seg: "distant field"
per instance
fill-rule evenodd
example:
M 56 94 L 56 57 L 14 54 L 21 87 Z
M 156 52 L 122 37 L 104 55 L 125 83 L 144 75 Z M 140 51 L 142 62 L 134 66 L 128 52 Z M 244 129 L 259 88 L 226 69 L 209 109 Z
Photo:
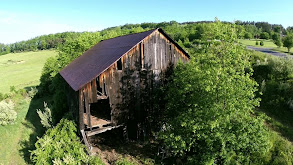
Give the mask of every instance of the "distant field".
M 259 38 L 258 40 L 254 39 L 249 40 L 247 39 L 239 39 L 238 41 L 243 44 L 249 46 L 262 47 L 277 48 L 277 46 L 272 42 L 274 41 L 268 40 L 262 40 L 264 42 L 264 46 L 256 45 L 255 46 L 256 41 L 260 42 L 261 41 Z
M 280 47 L 280 48 L 273 43 L 273 41 L 269 40 L 262 40 L 264 42 L 264 46 L 256 45 L 255 46 L 256 41 L 260 42 L 261 40 L 262 39 L 250 39 L 252 40 L 244 39 L 239 39 L 238 41 L 244 45 L 248 46 L 261 47 L 272 48 L 272 50 L 283 53 L 287 53 L 288 55 L 288 51 L 286 47 Z M 291 51 L 290 50 L 290 54 L 293 55 L 293 52 Z
M 5 55 L 0 56 L 0 91 L 1 93 L 5 93 L 9 92 L 10 88 L 10 86 L 14 86 L 18 89 L 30 86 L 38 85 L 39 84 L 39 80 L 43 66 L 46 60 L 50 57 L 57 55 L 56 51 L 45 50 L 45 51 L 32 52 L 16 53 L 12 53 Z

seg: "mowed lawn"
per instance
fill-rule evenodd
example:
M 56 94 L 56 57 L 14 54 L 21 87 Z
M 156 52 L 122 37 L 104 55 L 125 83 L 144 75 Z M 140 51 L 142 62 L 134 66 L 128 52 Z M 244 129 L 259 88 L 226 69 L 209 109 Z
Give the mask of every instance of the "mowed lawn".
M 34 86 L 39 84 L 39 80 L 43 66 L 47 59 L 50 57 L 57 55 L 57 51 L 45 50 L 44 51 L 32 52 L 16 53 L 12 53 L 0 56 L 0 93 L 6 93 L 10 91 L 10 86 L 15 86 L 17 90 L 18 89 L 19 89 L 30 86 Z
M 285 47 L 279 47 L 274 44 L 272 40 L 268 40 L 254 39 L 249 39 L 251 40 L 245 39 L 239 39 L 238 41 L 242 44 L 246 46 L 262 47 L 268 48 L 272 48 L 272 50 L 283 53 L 287 53 L 288 55 L 288 49 Z M 260 46 L 260 40 L 264 42 L 264 46 Z M 259 45 L 255 45 L 256 41 L 258 41 L 259 43 Z M 291 55 L 293 55 L 292 49 L 290 52 Z
M 239 39 L 238 41 L 243 44 L 247 46 L 263 47 L 272 48 L 277 48 L 277 46 L 272 42 L 274 41 L 268 40 L 253 39 L 247 40 L 249 39 Z M 260 46 L 260 41 L 263 41 L 264 42 L 264 46 Z M 256 41 L 258 41 L 259 45 L 258 45 L 254 44 L 257 42 Z

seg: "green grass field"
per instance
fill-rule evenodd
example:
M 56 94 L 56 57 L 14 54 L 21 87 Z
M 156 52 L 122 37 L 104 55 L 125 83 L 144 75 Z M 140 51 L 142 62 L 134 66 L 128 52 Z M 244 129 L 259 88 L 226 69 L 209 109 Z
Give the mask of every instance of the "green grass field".
M 262 39 L 249 39 L 251 40 L 245 39 L 239 39 L 238 41 L 242 44 L 246 46 L 262 47 L 268 48 L 272 48 L 272 50 L 279 52 L 288 54 L 288 49 L 285 47 L 279 47 L 274 44 L 272 40 L 262 40 L 264 42 L 264 46 L 256 45 L 255 46 L 256 41 L 260 42 L 261 40 Z M 290 54 L 293 55 L 293 52 L 291 51 L 290 50 Z
M 49 98 L 40 98 L 36 99 L 24 98 L 21 96 L 13 96 L 13 100 L 15 104 L 15 110 L 17 113 L 17 118 L 14 124 L 5 126 L 0 126 L 0 165 L 9 164 L 13 165 L 24 164 L 30 164 L 30 152 L 28 152 L 34 148 L 34 143 L 36 142 L 37 136 L 41 136 L 44 130 L 40 124 L 40 120 L 36 112 L 36 109 L 42 109 L 44 100 L 48 101 Z M 0 73 L 1 77 L 0 82 L 0 92 L 5 93 L 9 92 L 10 86 L 14 86 L 18 89 L 39 84 L 39 80 L 43 66 L 47 58 L 57 55 L 56 51 L 40 51 L 38 52 L 29 52 L 10 54 L 0 56 Z
M 239 39 L 238 41 L 243 44 L 249 46 L 262 47 L 273 48 L 277 48 L 277 46 L 272 42 L 274 41 L 268 40 L 262 40 L 264 42 L 264 46 L 256 45 L 255 46 L 256 41 L 260 42 L 261 40 L 259 39 L 250 39 L 252 40 L 244 39 Z
M 57 55 L 56 51 L 45 50 L 47 51 L 30 52 L 18 53 L 12 53 L 5 55 L 0 56 L 0 76 L 1 74 L 0 83 L 0 93 L 5 93 L 9 92 L 10 88 L 10 86 L 15 86 L 17 90 L 18 89 L 19 89 L 30 86 L 34 86 L 39 84 L 39 80 L 43 66 L 47 58 Z

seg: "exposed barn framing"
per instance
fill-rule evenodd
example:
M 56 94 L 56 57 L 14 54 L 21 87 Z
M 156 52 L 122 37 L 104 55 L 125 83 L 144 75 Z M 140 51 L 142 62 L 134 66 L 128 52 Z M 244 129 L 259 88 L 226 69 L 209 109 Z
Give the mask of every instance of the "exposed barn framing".
M 179 61 L 185 62 L 189 60 L 189 55 L 161 29 L 160 28 L 140 33 L 132 34 L 118 37 L 102 41 L 91 48 L 59 72 L 72 89 L 68 98 L 72 109 L 79 112 L 79 126 L 86 144 L 86 136 L 90 136 L 116 128 L 124 124 L 119 119 L 119 104 L 122 98 L 121 88 L 123 87 L 122 78 L 125 74 L 132 74 L 135 80 L 131 80 L 136 91 L 134 95 L 138 98 L 141 96 L 140 92 L 143 87 L 142 80 L 137 72 L 146 70 L 151 74 L 147 75 L 152 84 L 156 84 L 159 79 L 158 75 L 166 70 L 170 64 L 175 64 Z M 140 107 L 139 98 L 137 101 L 137 110 Z M 131 73 L 127 70 L 132 70 Z

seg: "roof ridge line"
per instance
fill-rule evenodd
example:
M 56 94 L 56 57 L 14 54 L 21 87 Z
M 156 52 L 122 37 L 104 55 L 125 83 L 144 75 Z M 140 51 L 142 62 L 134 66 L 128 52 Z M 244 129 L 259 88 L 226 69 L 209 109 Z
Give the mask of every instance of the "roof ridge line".
M 111 39 L 120 38 L 118 37 L 123 37 L 136 34 L 147 32 L 152 31 L 154 31 L 162 28 L 156 28 L 154 29 L 148 30 L 136 33 L 132 33 L 123 35 L 122 33 L 122 35 L 107 39 L 99 41 L 101 42 L 106 41 Z

